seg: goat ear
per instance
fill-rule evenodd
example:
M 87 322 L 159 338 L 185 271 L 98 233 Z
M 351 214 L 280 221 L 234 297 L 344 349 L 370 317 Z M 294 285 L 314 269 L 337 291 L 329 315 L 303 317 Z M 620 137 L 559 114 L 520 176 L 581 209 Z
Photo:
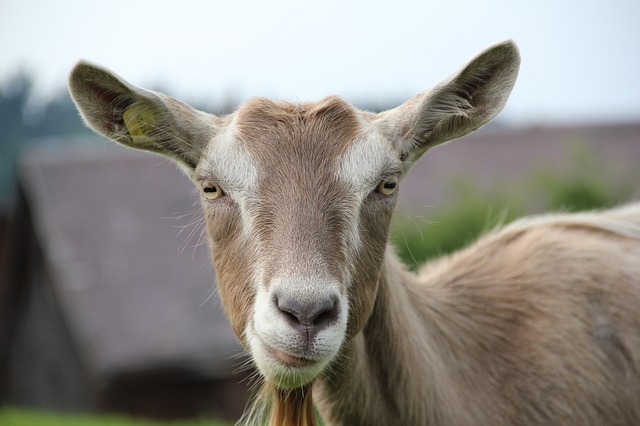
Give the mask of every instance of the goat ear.
M 503 108 L 515 83 L 519 68 L 520 58 L 516 45 L 511 40 L 493 46 L 481 53 L 457 73 L 432 89 L 421 93 L 394 109 L 379 114 L 374 121 L 392 142 L 408 164 L 413 163 L 429 148 L 470 133 L 493 119 Z
M 88 126 L 97 132 L 125 146 L 155 152 L 169 157 L 178 162 L 191 176 L 201 155 L 209 142 L 219 127 L 219 119 L 212 115 L 198 111 L 183 103 L 168 96 L 135 87 L 114 74 L 100 67 L 80 61 L 72 70 L 69 80 L 69 87 L 72 98 Z

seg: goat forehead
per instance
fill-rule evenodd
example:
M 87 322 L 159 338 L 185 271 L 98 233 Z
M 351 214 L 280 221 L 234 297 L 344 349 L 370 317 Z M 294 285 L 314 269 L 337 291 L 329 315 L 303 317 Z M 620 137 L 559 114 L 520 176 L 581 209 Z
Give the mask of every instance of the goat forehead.
M 273 195 L 275 190 L 284 196 L 299 195 L 313 198 L 312 193 L 335 200 L 335 195 L 349 189 L 361 192 L 372 186 L 394 161 L 393 149 L 363 114 L 338 97 L 328 97 L 318 102 L 302 104 L 278 102 L 260 98 L 248 101 L 230 118 L 228 127 L 211 143 L 207 155 L 200 168 L 204 173 L 218 180 L 226 189 L 239 195 L 252 194 L 252 198 L 267 194 Z
M 301 166 L 316 171 L 329 169 L 341 153 L 345 152 L 361 131 L 361 122 L 357 110 L 337 97 L 330 97 L 316 103 L 296 104 L 284 102 L 276 102 L 264 99 L 254 99 L 246 103 L 237 113 L 236 118 L 238 138 L 255 159 L 259 159 L 258 167 L 271 176 L 281 171 L 287 173 L 293 168 L 300 170 Z
M 322 186 L 327 188 L 334 180 L 340 184 L 332 190 L 349 187 L 359 192 L 371 187 L 382 174 L 395 172 L 397 157 L 392 147 L 365 115 L 337 97 L 329 97 L 315 103 L 297 104 L 260 99 L 251 100 L 240 109 L 235 118 L 238 139 L 257 161 L 260 179 L 271 183 L 288 185 L 295 180 L 295 188 L 317 189 Z

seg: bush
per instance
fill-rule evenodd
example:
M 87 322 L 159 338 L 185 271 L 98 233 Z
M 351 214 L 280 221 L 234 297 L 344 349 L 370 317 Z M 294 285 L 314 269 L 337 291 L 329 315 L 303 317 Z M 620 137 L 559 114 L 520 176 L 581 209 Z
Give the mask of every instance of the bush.
M 496 227 L 507 223 L 522 215 L 527 210 L 524 200 L 513 192 L 509 193 L 506 188 L 499 189 L 490 196 L 481 195 L 471 183 L 458 179 L 451 184 L 451 192 L 457 195 L 453 203 L 428 215 L 428 219 L 412 217 L 406 214 L 397 215 L 392 226 L 391 240 L 404 262 L 414 269 L 427 259 L 452 252 L 466 246 L 484 233 Z M 584 148 L 573 150 L 575 167 L 561 173 L 548 170 L 542 170 L 525 180 L 519 187 L 525 189 L 529 199 L 541 199 L 541 211 L 576 211 L 610 207 L 621 203 L 630 198 L 633 188 L 628 184 L 613 184 L 604 179 L 603 166 L 594 164 L 598 157 Z M 599 169 L 599 174 L 591 172 Z
M 598 163 L 598 156 L 591 150 L 582 145 L 576 144 L 572 150 L 574 167 L 562 173 L 546 170 L 539 171 L 534 179 L 536 190 L 543 194 L 546 201 L 545 206 L 548 211 L 577 211 L 611 207 L 625 201 L 630 197 L 632 190 L 628 183 L 624 183 L 623 177 L 618 177 L 619 183 L 616 185 L 601 176 L 611 176 L 616 174 L 603 165 Z
M 500 195 L 495 195 L 489 199 L 484 197 L 474 190 L 472 186 L 461 181 L 453 183 L 453 193 L 458 194 L 454 202 L 445 209 L 436 211 L 429 215 L 428 220 L 407 215 L 395 216 L 392 228 L 391 240 L 404 262 L 411 267 L 415 268 L 427 259 L 450 253 L 467 245 L 476 239 L 482 234 L 502 224 L 510 222 L 521 215 L 521 207 L 517 205 L 509 207 L 509 203 Z

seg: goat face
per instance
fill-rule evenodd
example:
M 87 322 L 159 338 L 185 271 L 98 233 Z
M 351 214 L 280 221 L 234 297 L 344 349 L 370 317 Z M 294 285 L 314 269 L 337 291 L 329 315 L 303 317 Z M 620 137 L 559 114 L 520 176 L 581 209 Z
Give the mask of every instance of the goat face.
M 260 100 L 250 101 L 233 114 L 221 118 L 194 109 L 165 95 L 137 88 L 104 69 L 85 63 L 78 64 L 71 73 L 69 84 L 72 96 L 86 122 L 97 132 L 127 146 L 159 153 L 175 160 L 201 189 L 210 243 L 224 308 L 238 337 L 251 352 L 263 376 L 281 388 L 296 388 L 309 383 L 335 360 L 344 344 L 362 328 L 373 309 L 399 177 L 429 148 L 467 134 L 489 121 L 502 109 L 515 82 L 519 66 L 519 55 L 514 43 L 506 42 L 487 49 L 451 78 L 391 110 L 378 114 L 360 112 L 334 96 L 317 103 L 297 105 Z
M 302 106 L 254 99 L 240 109 L 229 126 L 213 140 L 196 170 L 196 181 L 200 183 L 213 260 L 217 270 L 220 295 L 235 332 L 249 350 L 263 375 L 281 388 L 299 387 L 314 379 L 337 355 L 344 341 L 359 331 L 371 311 L 377 288 L 375 284 L 382 263 L 401 165 L 400 155 L 382 133 L 364 119 L 359 112 L 338 98 L 329 98 L 317 103 Z

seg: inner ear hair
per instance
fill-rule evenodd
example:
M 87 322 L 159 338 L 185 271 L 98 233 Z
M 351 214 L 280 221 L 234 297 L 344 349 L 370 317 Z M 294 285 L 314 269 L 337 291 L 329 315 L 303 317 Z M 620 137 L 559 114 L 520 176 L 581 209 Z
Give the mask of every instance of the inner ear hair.
M 373 121 L 392 142 L 400 153 L 405 155 L 410 162 L 417 160 L 425 151 L 432 147 L 465 135 L 479 128 L 495 117 L 503 108 L 515 83 L 519 69 L 520 59 L 518 50 L 513 42 L 508 41 L 489 48 L 477 56 L 458 72 L 432 89 L 420 93 L 394 109 L 379 114 Z
M 72 70 L 69 81 L 71 95 L 87 125 L 99 133 L 125 146 L 155 152 L 168 157 L 175 161 L 191 176 L 206 146 L 220 127 L 220 118 L 197 110 L 171 97 L 158 93 L 138 88 L 107 70 L 85 62 L 81 62 Z

